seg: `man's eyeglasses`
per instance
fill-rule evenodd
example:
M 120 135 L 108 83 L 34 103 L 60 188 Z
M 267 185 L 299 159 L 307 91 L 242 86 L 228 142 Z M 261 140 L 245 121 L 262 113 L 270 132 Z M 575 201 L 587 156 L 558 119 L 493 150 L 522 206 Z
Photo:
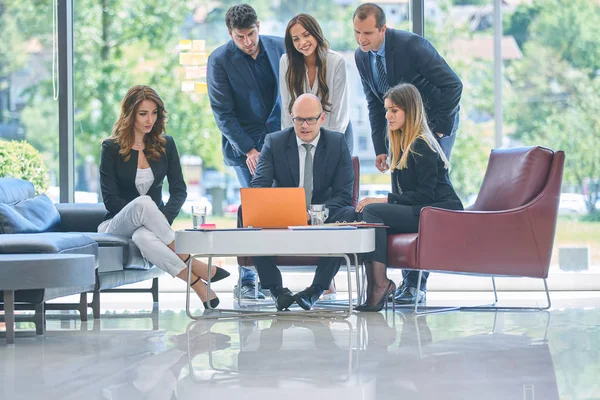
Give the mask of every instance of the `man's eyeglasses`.
M 315 125 L 321 116 L 321 114 L 318 115 L 320 116 L 307 118 L 302 118 L 298 117 L 292 118 L 292 122 L 296 125 L 303 125 L 305 121 L 308 125 Z

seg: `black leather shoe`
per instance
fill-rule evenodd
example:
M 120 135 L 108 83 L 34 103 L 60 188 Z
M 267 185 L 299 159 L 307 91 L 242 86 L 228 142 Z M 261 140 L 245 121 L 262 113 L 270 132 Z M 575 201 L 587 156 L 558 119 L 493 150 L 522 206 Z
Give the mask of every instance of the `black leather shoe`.
M 287 310 L 294 302 L 294 297 L 292 292 L 287 288 L 283 288 L 280 286 L 275 286 L 270 289 L 271 296 L 276 305 L 277 310 L 280 311 Z
M 314 286 L 310 286 L 295 295 L 294 294 L 294 299 L 299 306 L 305 310 L 310 310 L 315 303 L 316 303 L 324 290 Z
M 399 294 L 395 295 L 394 300 L 396 304 L 414 304 L 417 297 L 417 289 L 413 287 L 406 286 Z M 419 290 L 418 297 L 418 303 L 423 305 L 426 301 L 426 291 Z

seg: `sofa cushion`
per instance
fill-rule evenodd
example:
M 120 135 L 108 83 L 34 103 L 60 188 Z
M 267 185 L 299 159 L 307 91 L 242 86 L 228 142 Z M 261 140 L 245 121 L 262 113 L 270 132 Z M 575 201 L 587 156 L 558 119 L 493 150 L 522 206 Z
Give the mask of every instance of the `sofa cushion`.
M 12 205 L 28 198 L 33 198 L 35 194 L 34 185 L 28 181 L 16 178 L 0 178 L 0 203 Z
M 82 234 L 96 241 L 99 247 L 123 247 L 123 269 L 130 269 L 147 270 L 153 267 L 142 255 L 139 249 L 132 240 L 132 239 L 125 236 L 103 233 L 96 233 L 86 232 Z
M 13 205 L 5 204 L 0 203 L 0 233 L 9 234 L 32 233 L 39 233 L 59 230 L 60 216 L 51 199 L 44 194 L 31 198 L 23 200 Z
M 71 233 L 48 232 L 46 233 L 0 235 L 0 254 L 46 253 L 92 254 L 97 256 L 97 245 L 95 241 L 81 234 Z

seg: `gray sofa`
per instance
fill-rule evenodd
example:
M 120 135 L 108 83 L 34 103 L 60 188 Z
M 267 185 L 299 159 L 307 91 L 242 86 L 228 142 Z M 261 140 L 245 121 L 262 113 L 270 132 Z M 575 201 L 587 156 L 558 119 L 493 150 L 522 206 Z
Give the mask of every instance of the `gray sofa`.
M 97 233 L 97 227 L 102 221 L 106 211 L 103 204 L 77 203 L 69 203 L 55 204 L 45 195 L 34 196 L 34 187 L 29 181 L 11 178 L 0 178 L 0 254 L 37 253 L 71 253 L 96 255 L 96 285 L 88 287 L 72 287 L 16 291 L 15 298 L 17 309 L 35 310 L 34 322 L 38 325 L 44 321 L 45 309 L 70 309 L 79 311 L 82 321 L 87 320 L 87 308 L 92 307 L 94 318 L 100 318 L 100 292 L 141 292 L 152 293 L 154 304 L 158 302 L 158 278 L 164 272 L 149 264 L 142 256 L 138 248 L 129 238 L 117 235 Z M 46 304 L 46 301 L 74 294 L 80 294 L 79 304 Z M 153 278 L 152 286 L 147 289 L 128 289 L 119 287 L 128 284 L 144 281 Z M 3 309 L 3 294 L 0 290 L 0 309 Z M 87 292 L 93 293 L 92 302 L 88 303 Z M 36 330 L 41 333 L 41 326 Z

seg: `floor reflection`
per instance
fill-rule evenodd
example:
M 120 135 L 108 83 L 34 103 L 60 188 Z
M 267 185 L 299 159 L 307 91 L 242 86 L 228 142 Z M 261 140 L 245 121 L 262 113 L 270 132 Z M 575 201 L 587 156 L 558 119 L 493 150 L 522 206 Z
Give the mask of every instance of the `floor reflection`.
M 359 314 L 342 321 L 279 319 L 189 322 L 180 312 L 160 312 L 158 331 L 154 330 L 156 321 L 135 322 L 131 319 L 112 318 L 93 323 L 50 321 L 47 338 L 22 338 L 16 347 L 0 347 L 0 398 L 15 399 L 36 398 L 85 399 L 224 399 L 235 398 L 256 399 L 282 395 L 290 399 L 313 397 L 360 399 L 396 399 L 408 396 L 413 399 L 529 399 L 592 398 L 599 394 L 594 372 L 598 370 L 598 321 L 600 314 L 597 310 L 558 310 L 551 313 L 451 313 L 421 317 L 392 312 Z M 572 321 L 583 316 L 585 323 L 575 326 Z

